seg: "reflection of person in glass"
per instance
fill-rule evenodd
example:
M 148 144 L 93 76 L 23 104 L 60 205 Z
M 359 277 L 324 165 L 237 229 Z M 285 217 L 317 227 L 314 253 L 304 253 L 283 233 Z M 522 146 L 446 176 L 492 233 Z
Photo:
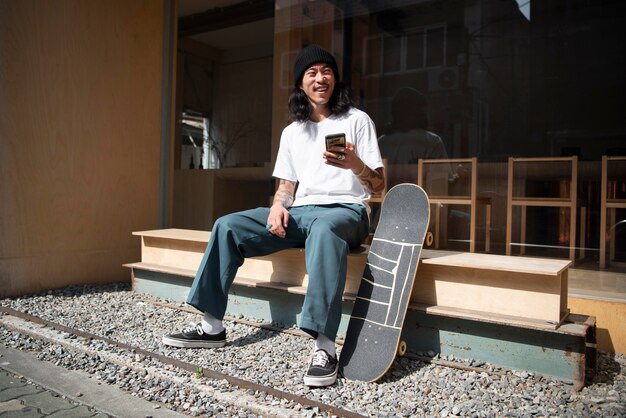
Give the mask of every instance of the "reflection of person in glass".
M 439 136 L 428 130 L 429 123 L 427 110 L 428 104 L 426 97 L 418 91 L 409 87 L 402 87 L 397 91 L 392 100 L 391 107 L 391 121 L 385 130 L 385 134 L 380 137 L 379 142 L 382 157 L 388 160 L 389 168 L 388 182 L 391 186 L 404 182 L 416 183 L 417 177 L 417 171 L 415 167 L 405 166 L 410 164 L 416 165 L 419 159 L 448 159 L 444 144 Z M 448 173 L 444 173 L 443 178 L 447 181 Z
M 384 135 L 380 137 L 379 144 L 383 157 L 393 164 L 400 164 L 417 163 L 418 158 L 431 159 L 443 159 L 447 157 L 443 142 L 439 136 L 427 130 L 429 123 L 427 109 L 428 104 L 425 96 L 415 89 L 408 87 L 401 87 L 393 98 L 391 105 L 391 122 L 387 127 Z
M 164 337 L 163 342 L 171 346 L 196 348 L 225 346 L 226 334 L 222 320 L 226 311 L 229 289 L 244 258 L 270 254 L 287 248 L 304 247 L 309 280 L 299 320 L 299 327 L 315 338 L 311 361 L 303 382 L 309 386 L 327 386 L 335 383 L 337 375 L 335 340 L 341 317 L 342 297 L 346 279 L 348 250 L 361 245 L 368 234 L 369 224 L 366 202 L 372 193 L 381 191 L 384 185 L 383 168 L 374 125 L 368 115 L 352 106 L 346 86 L 340 82 L 337 62 L 329 52 L 316 45 L 308 45 L 297 56 L 294 69 L 295 87 L 289 99 L 290 116 L 293 122 L 283 130 L 273 176 L 280 180 L 271 208 L 260 208 L 230 214 L 217 219 L 209 243 L 190 291 L 187 302 L 205 314 L 200 323 L 191 328 Z M 336 134 L 345 135 L 345 145 L 326 149 L 326 137 Z

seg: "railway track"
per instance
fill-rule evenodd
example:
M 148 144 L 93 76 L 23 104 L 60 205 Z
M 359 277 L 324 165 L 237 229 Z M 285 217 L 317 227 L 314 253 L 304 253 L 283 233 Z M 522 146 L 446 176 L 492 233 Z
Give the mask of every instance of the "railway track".
M 154 359 L 160 365 L 149 370 L 150 374 L 166 380 L 189 386 L 189 382 L 182 382 L 178 372 L 178 378 L 165 370 L 173 368 L 184 372 L 188 381 L 192 380 L 196 389 L 215 396 L 221 402 L 265 416 L 305 416 L 318 415 L 350 417 L 360 417 L 364 416 L 349 410 L 322 402 L 318 399 L 313 399 L 260 383 L 247 380 L 214 370 L 197 363 L 183 361 L 102 335 L 88 332 L 7 307 L 0 306 L 0 325 L 12 330 L 29 335 L 36 340 L 44 340 L 92 355 L 108 355 L 107 361 L 121 366 L 137 369 L 138 365 L 123 356 L 111 356 L 111 350 L 95 351 L 84 346 L 77 346 L 68 335 L 101 342 L 131 355 Z M 500 372 L 481 367 L 475 367 L 461 363 L 407 353 L 406 357 L 410 359 L 441 366 L 480 373 L 501 374 Z M 274 332 L 294 335 L 300 337 L 306 336 L 298 329 L 287 329 L 269 324 L 229 317 L 228 320 Z M 157 301 L 146 301 L 155 307 L 195 313 L 195 311 L 180 305 Z M 200 379 L 192 379 L 195 377 L 203 377 L 213 382 L 226 382 L 231 389 L 214 391 L 215 383 L 203 386 Z M 172 409 L 177 409 L 170 404 L 162 406 Z M 344 342 L 338 338 L 337 342 L 340 346 Z M 265 393 L 270 400 L 263 400 Z M 285 403 L 290 404 L 283 408 Z
M 0 307 L 0 324 L 9 330 L 27 335 L 36 340 L 44 340 L 48 342 L 62 345 L 69 349 L 99 356 L 104 360 L 126 367 L 139 368 L 138 364 L 131 361 L 119 354 L 105 353 L 91 349 L 73 339 L 67 337 L 70 335 L 93 341 L 99 341 L 124 351 L 129 354 L 148 357 L 161 363 L 188 372 L 190 377 L 202 377 L 221 382 L 226 382 L 236 389 L 234 393 L 219 394 L 213 391 L 212 396 L 224 396 L 223 401 L 261 415 L 284 416 L 308 415 L 305 411 L 315 411 L 324 412 L 331 416 L 351 418 L 363 417 L 363 415 L 268 386 L 231 376 L 218 371 L 208 369 L 200 365 L 178 360 L 103 336 L 94 334 L 70 327 L 6 307 Z M 278 401 L 280 405 L 270 404 L 265 404 L 254 397 L 251 393 L 265 393 Z M 153 369 L 147 373 L 156 374 L 158 378 L 177 380 L 176 377 L 164 370 L 160 372 Z M 302 406 L 297 409 L 280 407 L 281 400 Z M 195 384 L 195 388 L 202 390 L 202 384 Z

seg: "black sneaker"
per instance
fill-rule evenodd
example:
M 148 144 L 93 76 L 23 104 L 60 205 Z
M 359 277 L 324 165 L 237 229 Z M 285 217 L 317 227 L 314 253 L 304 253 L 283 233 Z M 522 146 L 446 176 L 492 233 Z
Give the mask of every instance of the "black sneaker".
M 331 385 L 336 383 L 338 363 L 336 358 L 330 355 L 324 349 L 318 349 L 314 353 L 308 370 L 304 378 L 305 385 L 315 387 L 322 387 Z
M 184 329 L 181 333 L 171 334 L 163 337 L 162 340 L 163 344 L 183 348 L 214 348 L 223 347 L 226 342 L 226 334 L 225 330 L 217 334 L 207 334 L 202 330 L 201 322 L 191 327 Z

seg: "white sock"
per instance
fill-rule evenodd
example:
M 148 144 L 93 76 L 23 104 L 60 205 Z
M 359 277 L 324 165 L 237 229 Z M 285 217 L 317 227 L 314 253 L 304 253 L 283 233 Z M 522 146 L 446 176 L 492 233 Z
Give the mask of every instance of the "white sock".
M 319 333 L 315 341 L 315 350 L 324 349 L 327 353 L 333 357 L 336 357 L 336 350 L 334 341 L 331 340 L 323 334 Z
M 217 334 L 223 331 L 224 327 L 222 321 L 207 313 L 205 313 L 201 321 L 201 325 L 203 330 L 206 334 Z

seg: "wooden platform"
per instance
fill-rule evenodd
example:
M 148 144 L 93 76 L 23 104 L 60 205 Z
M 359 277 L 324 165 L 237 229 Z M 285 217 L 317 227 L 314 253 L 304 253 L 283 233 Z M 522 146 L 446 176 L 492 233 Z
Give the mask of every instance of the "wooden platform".
M 411 309 L 454 316 L 551 329 L 555 329 L 567 316 L 567 272 L 571 261 L 563 260 L 503 256 L 472 253 L 456 253 L 428 250 L 424 250 L 411 300 Z M 125 265 L 133 270 L 133 281 L 136 285 L 135 269 L 193 278 L 210 238 L 210 232 L 173 229 L 136 232 L 142 241 L 142 261 Z M 246 259 L 235 280 L 234 285 L 281 290 L 297 294 L 305 294 L 308 282 L 303 249 L 291 249 L 267 256 Z M 348 269 L 344 300 L 353 300 L 357 291 L 366 260 L 368 247 L 363 245 L 359 250 L 352 252 L 348 258 Z
M 547 374 L 572 382 L 576 388 L 581 388 L 590 374 L 587 370 L 595 360 L 595 317 L 567 314 L 567 276 L 570 260 L 561 260 L 424 250 L 402 335 L 410 351 L 432 351 L 443 354 L 477 359 L 499 365 Z M 229 314 L 246 316 L 291 325 L 297 323 L 308 281 L 302 249 L 290 249 L 266 257 L 248 258 L 239 270 L 229 297 Z M 184 302 L 210 237 L 210 232 L 171 229 L 133 233 L 141 238 L 142 260 L 125 265 L 132 270 L 133 290 L 179 302 Z M 344 334 L 367 257 L 368 246 L 363 246 L 348 256 L 348 270 L 339 335 Z

